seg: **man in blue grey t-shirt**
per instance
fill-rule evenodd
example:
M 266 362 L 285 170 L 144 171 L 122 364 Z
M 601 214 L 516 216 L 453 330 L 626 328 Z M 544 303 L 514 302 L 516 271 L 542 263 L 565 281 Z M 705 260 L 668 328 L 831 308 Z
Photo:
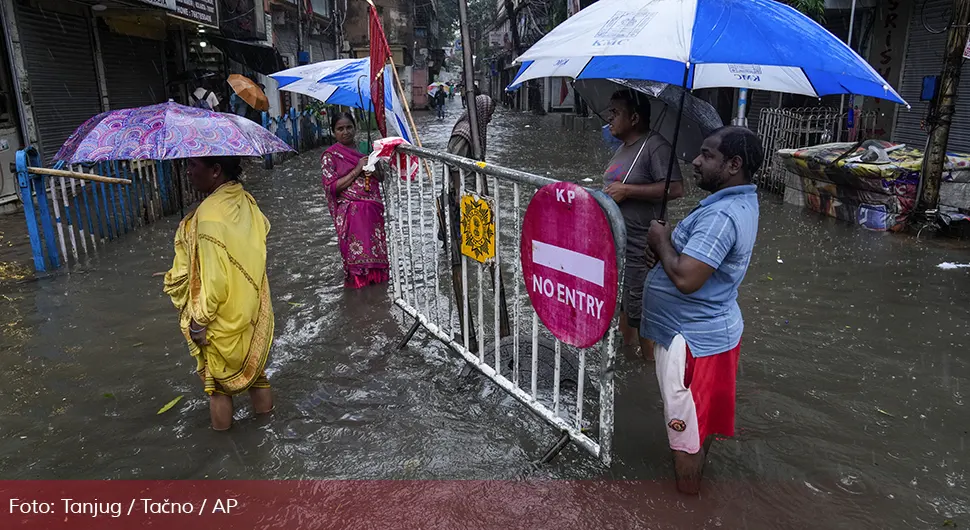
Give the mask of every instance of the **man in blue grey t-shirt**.
M 657 376 L 663 399 L 669 445 L 673 454 L 678 489 L 686 493 L 698 494 L 707 450 L 713 435 L 734 436 L 736 376 L 743 322 L 737 301 L 738 289 L 749 266 L 758 228 L 759 208 L 756 187 L 751 181 L 764 159 L 761 141 L 749 128 L 723 127 L 708 136 L 693 163 L 695 180 L 700 188 L 711 193 L 671 232 L 668 226 L 654 220 L 647 234 L 649 271 L 644 288 L 641 336 L 653 342 Z

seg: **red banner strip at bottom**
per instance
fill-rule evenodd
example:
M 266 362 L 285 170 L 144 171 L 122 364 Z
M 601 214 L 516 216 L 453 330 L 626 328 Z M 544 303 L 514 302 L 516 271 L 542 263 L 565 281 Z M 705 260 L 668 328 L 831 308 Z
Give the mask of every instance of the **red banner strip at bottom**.
M 677 527 L 698 524 L 697 513 L 682 504 L 688 499 L 676 493 L 672 482 L 650 481 L 461 481 L 362 480 L 350 481 L 0 481 L 0 529 L 96 529 L 103 530 L 145 528 L 195 530 L 270 528 L 277 529 L 360 528 L 594 528 Z

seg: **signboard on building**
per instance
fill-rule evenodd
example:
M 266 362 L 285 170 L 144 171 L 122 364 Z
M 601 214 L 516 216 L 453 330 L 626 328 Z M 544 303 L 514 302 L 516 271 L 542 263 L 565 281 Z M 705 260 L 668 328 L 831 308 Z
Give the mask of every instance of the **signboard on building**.
M 530 300 L 539 318 L 555 337 L 568 344 L 586 349 L 597 343 L 609 329 L 615 312 L 618 288 L 618 276 L 615 246 L 609 221 L 594 197 L 580 186 L 567 182 L 558 182 L 540 188 L 530 202 L 523 220 L 520 251 L 523 277 Z
M 217 0 L 174 0 L 175 7 L 174 14 L 182 18 L 204 25 L 218 28 L 219 26 L 217 6 L 216 5 Z
M 220 0 L 220 16 L 221 21 L 220 28 L 223 34 L 228 37 L 243 40 L 264 40 L 266 36 L 266 23 L 262 0 Z
M 141 0 L 142 2 L 153 6 L 162 8 L 174 11 L 176 8 L 176 0 Z

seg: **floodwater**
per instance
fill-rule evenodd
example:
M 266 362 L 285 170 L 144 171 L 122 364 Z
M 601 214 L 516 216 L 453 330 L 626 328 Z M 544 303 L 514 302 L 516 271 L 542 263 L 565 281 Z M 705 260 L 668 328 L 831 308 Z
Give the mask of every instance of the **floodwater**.
M 310 479 L 620 479 L 645 481 L 650 489 L 602 489 L 603 524 L 622 527 L 833 528 L 922 528 L 970 524 L 968 303 L 970 270 L 938 268 L 942 262 L 970 263 L 965 243 L 868 232 L 782 204 L 777 196 L 763 196 L 759 240 L 740 300 L 746 322 L 738 384 L 737 437 L 714 443 L 701 499 L 684 498 L 674 491 L 654 370 L 629 355 L 618 359 L 614 464 L 607 470 L 577 448 L 569 447 L 550 465 L 536 472 L 529 464 L 555 441 L 557 433 L 477 373 L 461 376 L 463 362 L 421 331 L 403 351 L 393 349 L 409 324 L 383 289 L 344 290 L 339 253 L 319 182 L 318 151 L 279 165 L 271 172 L 252 170 L 247 184 L 273 225 L 269 243 L 269 275 L 274 297 L 277 335 L 268 372 L 276 390 L 277 408 L 270 418 L 252 419 L 247 398 L 237 398 L 236 424 L 228 434 L 209 430 L 207 403 L 176 325 L 176 316 L 153 273 L 170 267 L 175 217 L 130 234 L 69 274 L 0 285 L 3 306 L 0 366 L 0 477 L 7 479 L 305 478 Z M 597 179 L 608 158 L 596 132 L 565 132 L 557 116 L 538 117 L 498 110 L 489 133 L 489 161 L 567 180 Z M 441 147 L 461 107 L 454 101 L 444 125 L 428 114 L 418 117 L 427 146 Z M 679 219 L 697 203 L 697 193 L 672 205 L 672 218 Z M 186 396 L 172 411 L 156 416 L 161 406 L 178 395 Z M 564 513 L 578 497 L 562 497 Z

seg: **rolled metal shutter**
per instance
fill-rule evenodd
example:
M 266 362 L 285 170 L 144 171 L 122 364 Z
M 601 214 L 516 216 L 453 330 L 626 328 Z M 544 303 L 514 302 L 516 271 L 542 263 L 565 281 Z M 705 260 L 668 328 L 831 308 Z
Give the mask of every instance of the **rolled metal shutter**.
M 166 92 L 164 82 L 164 42 L 119 34 L 102 27 L 99 31 L 99 36 L 105 73 L 109 109 L 129 108 L 155 104 L 166 101 Z
M 898 107 L 893 139 L 924 150 L 928 132 L 921 129 L 921 123 L 927 116 L 929 102 L 919 101 L 924 76 L 937 76 L 941 74 L 947 33 L 931 33 L 924 24 L 924 19 L 936 31 L 943 29 L 942 16 L 952 8 L 952 0 L 927 0 L 924 9 L 918 2 L 911 18 L 909 32 L 908 45 L 904 59 L 900 94 L 913 108 Z M 948 150 L 970 152 L 970 66 L 965 65 L 961 73 L 961 80 L 958 90 L 956 112 L 951 125 Z
M 748 127 L 757 133 L 760 123 L 760 114 L 762 109 L 771 107 L 773 93 L 762 90 L 749 90 L 748 95 L 748 106 L 746 110 L 746 115 L 748 122 Z M 731 122 L 726 122 L 725 125 L 729 124 Z
M 40 143 L 39 148 L 47 165 L 66 139 L 86 120 L 101 111 L 101 104 L 89 20 L 82 16 L 46 11 L 17 1 L 16 17 L 29 81 L 29 94 Z

